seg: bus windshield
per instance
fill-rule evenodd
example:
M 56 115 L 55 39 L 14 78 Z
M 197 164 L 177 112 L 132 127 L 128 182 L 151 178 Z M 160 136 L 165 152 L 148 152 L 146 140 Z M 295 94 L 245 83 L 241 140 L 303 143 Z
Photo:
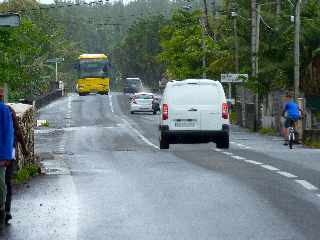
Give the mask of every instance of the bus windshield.
M 84 59 L 80 60 L 80 78 L 97 77 L 108 77 L 108 64 L 106 60 L 104 59 Z

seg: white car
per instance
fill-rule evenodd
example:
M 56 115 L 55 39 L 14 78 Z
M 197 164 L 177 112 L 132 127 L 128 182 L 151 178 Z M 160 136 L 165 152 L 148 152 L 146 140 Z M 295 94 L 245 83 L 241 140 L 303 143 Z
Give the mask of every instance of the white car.
M 229 148 L 229 117 L 228 106 L 223 88 L 220 82 L 206 79 L 188 79 L 181 81 L 174 81 L 168 82 L 164 92 L 161 104 L 160 133 L 160 149 L 168 149 L 170 144 L 185 143 L 202 143 L 215 142 L 218 148 Z
M 133 114 L 137 112 L 151 112 L 156 115 L 156 111 L 155 113 L 153 107 L 154 96 L 152 93 L 140 92 L 141 93 L 137 93 L 132 96 L 130 102 L 130 113 Z

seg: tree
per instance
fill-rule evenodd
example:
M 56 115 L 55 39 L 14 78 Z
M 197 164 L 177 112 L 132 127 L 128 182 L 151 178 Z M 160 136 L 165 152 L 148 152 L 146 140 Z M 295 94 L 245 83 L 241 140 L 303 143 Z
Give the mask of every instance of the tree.
M 143 19 L 137 20 L 129 29 L 127 35 L 113 52 L 113 58 L 114 62 L 121 72 L 124 77 L 141 77 L 145 85 L 153 88 L 157 88 L 163 71 L 162 65 L 157 61 L 156 57 L 160 51 L 160 38 L 159 34 L 160 28 L 167 22 L 163 16 L 153 16 Z

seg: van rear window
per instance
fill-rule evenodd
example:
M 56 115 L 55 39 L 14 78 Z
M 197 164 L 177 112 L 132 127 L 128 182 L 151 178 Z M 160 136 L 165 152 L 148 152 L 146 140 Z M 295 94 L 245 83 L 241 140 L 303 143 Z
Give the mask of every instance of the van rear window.
M 218 90 L 216 86 L 212 85 L 193 85 L 189 84 L 191 85 L 174 86 L 171 88 L 168 94 L 170 103 L 176 105 L 213 105 L 218 103 L 221 98 L 221 97 Z

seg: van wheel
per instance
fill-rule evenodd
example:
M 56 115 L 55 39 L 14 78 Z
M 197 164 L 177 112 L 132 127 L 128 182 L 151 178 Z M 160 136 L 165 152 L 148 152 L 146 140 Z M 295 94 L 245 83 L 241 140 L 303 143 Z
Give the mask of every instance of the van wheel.
M 136 112 L 132 111 L 129 113 L 133 114 Z
M 161 133 L 160 140 L 160 149 L 169 149 L 169 144 L 168 137 L 166 137 L 164 133 Z
M 222 149 L 228 149 L 230 144 L 229 143 L 229 135 L 227 134 L 225 135 L 220 139 L 216 142 L 216 147 Z

